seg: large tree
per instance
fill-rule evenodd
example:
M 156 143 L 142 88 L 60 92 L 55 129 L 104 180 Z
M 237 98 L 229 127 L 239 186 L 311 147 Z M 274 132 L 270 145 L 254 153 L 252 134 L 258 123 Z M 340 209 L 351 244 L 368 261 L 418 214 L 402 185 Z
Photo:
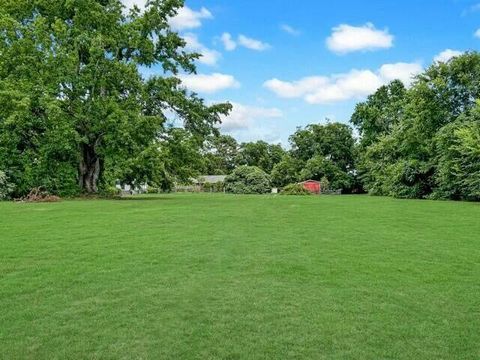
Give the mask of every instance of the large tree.
M 437 197 L 457 199 L 478 199 L 478 148 L 474 145 L 478 138 L 478 119 L 476 103 L 480 97 L 480 54 L 471 52 L 444 62 L 436 62 L 417 76 L 412 86 L 403 96 L 391 97 L 380 106 L 372 99 L 384 99 L 383 88 L 369 98 L 367 102 L 358 106 L 352 117 L 352 121 L 364 137 L 361 142 L 366 146 L 360 151 L 359 170 L 367 191 L 375 194 L 388 195 L 405 198 L 418 198 Z M 372 129 L 372 124 L 383 124 L 385 119 L 393 119 L 389 126 L 368 132 L 364 129 Z
M 232 136 L 221 134 L 208 137 L 207 142 L 206 140 L 203 147 L 204 157 L 204 174 L 219 175 L 230 174 L 235 169 L 239 146 L 236 140 Z
M 269 144 L 263 141 L 242 143 L 239 150 L 236 161 L 238 165 L 255 166 L 260 168 L 267 173 L 270 173 L 275 165 L 280 162 L 285 154 L 285 151 L 280 144 Z
M 395 80 L 387 85 L 382 86 L 373 94 L 368 96 L 367 100 L 356 105 L 355 110 L 351 118 L 351 122 L 358 130 L 361 140 L 361 144 L 363 147 L 371 144 L 377 140 L 380 136 L 390 133 L 394 125 L 399 123 L 403 114 L 405 100 L 407 91 L 403 83 L 399 80 Z
M 352 129 L 347 125 L 340 123 L 329 123 L 324 125 L 320 124 L 313 124 L 309 125 L 305 128 L 299 128 L 294 134 L 290 136 L 290 142 L 292 146 L 292 154 L 297 158 L 305 162 L 314 157 L 319 155 L 327 158 L 333 162 L 341 169 L 345 171 L 353 170 L 355 141 L 352 135 Z
M 26 192 L 29 188 L 42 185 L 55 192 L 74 192 L 78 189 L 88 193 L 97 192 L 100 186 L 110 184 L 115 180 L 126 181 L 137 181 L 136 170 L 143 180 L 159 178 L 164 170 L 157 157 L 162 156 L 158 141 L 165 132 L 166 113 L 174 112 L 183 122 L 184 129 L 200 139 L 212 132 L 214 124 L 220 122 L 220 115 L 229 112 L 229 104 L 206 106 L 202 99 L 184 89 L 176 75 L 180 72 L 195 72 L 194 60 L 200 55 L 185 52 L 185 40 L 169 28 L 169 20 L 183 4 L 183 0 L 149 0 L 145 10 L 125 9 L 120 0 L 77 0 L 61 1 L 39 0 L 0 0 L 0 165 L 17 185 L 18 193 Z M 142 75 L 142 69 L 154 69 L 158 75 L 147 78 Z

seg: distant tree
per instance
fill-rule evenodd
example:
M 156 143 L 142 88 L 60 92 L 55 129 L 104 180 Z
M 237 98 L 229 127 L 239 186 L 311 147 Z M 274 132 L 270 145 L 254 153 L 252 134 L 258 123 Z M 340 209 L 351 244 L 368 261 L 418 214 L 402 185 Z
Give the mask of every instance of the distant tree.
M 264 141 L 256 141 L 258 142 L 242 143 L 239 150 L 236 161 L 237 165 L 257 166 L 269 174 L 275 165 L 281 161 L 285 153 L 285 151 L 280 144 L 269 144 Z
M 453 159 L 459 159 L 460 154 L 477 164 L 466 148 L 460 150 L 460 141 L 471 143 L 470 139 L 475 138 L 475 118 L 470 117 L 480 96 L 480 54 L 473 52 L 456 57 L 445 63 L 435 63 L 424 72 L 417 76 L 412 86 L 405 94 L 400 117 L 387 133 L 382 131 L 377 136 L 361 141 L 368 145 L 359 153 L 358 170 L 367 190 L 372 193 L 407 198 L 443 197 L 448 198 L 471 198 L 476 196 L 473 187 L 465 186 L 451 172 L 457 172 L 475 183 L 474 167 L 459 169 L 460 163 Z M 389 107 L 377 108 L 379 114 L 369 119 L 388 117 Z M 363 126 L 356 118 L 351 120 Z
M 350 189 L 352 185 L 352 177 L 344 171 L 330 159 L 328 159 L 320 155 L 317 155 L 307 161 L 305 166 L 300 173 L 300 180 L 315 180 L 319 181 L 323 180 L 327 180 L 331 188 L 335 190 L 340 189 Z
M 222 175 L 231 173 L 235 167 L 236 157 L 237 159 L 239 145 L 235 139 L 231 136 L 221 134 L 223 135 L 215 135 L 208 138 L 204 145 L 204 173 L 212 175 Z
M 366 147 L 376 141 L 380 136 L 385 135 L 391 132 L 395 124 L 398 124 L 403 114 L 407 91 L 401 80 L 393 80 L 390 84 L 382 86 L 373 94 L 369 96 L 366 101 L 356 105 L 355 110 L 351 118 L 352 124 L 357 128 L 361 138 L 361 144 Z
M 322 178 L 326 178 L 335 189 L 342 189 L 346 192 L 350 192 L 354 184 L 354 172 L 356 148 L 351 128 L 347 125 L 339 123 L 329 123 L 325 125 L 316 124 L 308 125 L 305 129 L 299 128 L 290 138 L 290 142 L 292 147 L 291 154 L 297 164 L 301 164 L 297 172 L 297 179 L 302 180 L 312 179 L 320 181 Z
M 260 168 L 253 166 L 238 166 L 225 180 L 225 190 L 228 192 L 238 194 L 260 194 L 269 193 L 271 189 L 271 184 L 269 176 Z
M 438 163 L 436 173 L 436 180 L 438 187 L 435 192 L 435 197 L 480 201 L 480 104 L 475 111 L 468 115 L 462 115 L 454 122 L 447 125 L 440 130 L 436 137 L 436 148 L 438 156 Z
M 202 145 L 198 138 L 189 131 L 178 128 L 171 128 L 162 137 L 160 144 L 160 158 L 163 159 L 167 173 L 177 182 L 185 183 L 198 176 L 203 171 L 203 159 L 200 150 Z
M 13 184 L 11 184 L 8 180 L 7 176 L 4 172 L 0 170 L 0 200 L 4 200 L 8 198 L 12 192 L 14 188 Z
M 353 169 L 355 148 L 355 141 L 352 134 L 352 129 L 347 125 L 339 123 L 330 123 L 325 125 L 315 124 L 309 125 L 304 129 L 298 129 L 294 134 L 290 136 L 290 141 L 292 148 L 292 155 L 296 158 L 305 162 L 314 157 L 319 155 L 330 160 L 345 172 Z
M 300 171 L 304 164 L 302 161 L 296 159 L 290 155 L 286 154 L 279 163 L 274 166 L 271 173 L 272 184 L 278 187 L 282 187 L 299 181 L 299 175 Z
M 200 56 L 185 51 L 186 42 L 169 27 L 169 20 L 184 3 L 180 0 L 149 0 L 144 11 L 135 8 L 127 11 L 119 0 L 75 0 L 71 1 L 17 0 L 0 0 L 0 167 L 7 170 L 16 186 L 17 193 L 25 193 L 29 188 L 41 185 L 55 193 L 96 192 L 103 186 L 109 186 L 116 180 L 135 182 L 163 177 L 162 159 L 157 140 L 165 133 L 166 111 L 174 111 L 183 122 L 184 129 L 197 137 L 202 138 L 212 133 L 215 124 L 220 122 L 220 115 L 229 112 L 230 105 L 222 104 L 207 106 L 201 98 L 184 90 L 176 74 L 181 71 L 190 73 L 195 71 L 194 60 Z M 163 74 L 146 79 L 139 70 L 156 66 Z

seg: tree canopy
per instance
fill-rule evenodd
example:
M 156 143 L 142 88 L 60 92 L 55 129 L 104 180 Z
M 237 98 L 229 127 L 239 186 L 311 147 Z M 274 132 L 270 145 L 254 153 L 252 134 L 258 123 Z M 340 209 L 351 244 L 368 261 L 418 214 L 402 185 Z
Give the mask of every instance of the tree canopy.
M 358 170 L 366 188 L 371 194 L 388 195 L 405 198 L 425 198 L 480 199 L 478 194 L 480 158 L 478 151 L 479 108 L 478 101 L 480 94 L 480 54 L 472 52 L 454 58 L 447 62 L 437 62 L 416 77 L 410 89 L 400 91 L 401 87 L 395 83 L 381 88 L 363 103 L 358 104 L 351 120 L 362 136 L 361 142 L 364 146 L 360 151 Z M 384 119 L 390 119 L 387 126 L 376 127 L 371 124 L 385 124 Z M 393 88 L 398 90 L 393 97 Z
M 230 104 L 218 104 L 207 106 L 201 98 L 183 88 L 177 74 L 195 72 L 194 60 L 200 55 L 185 51 L 185 41 L 169 27 L 169 20 L 184 3 L 180 0 L 151 0 L 144 11 L 134 8 L 127 11 L 119 0 L 72 0 L 68 1 L 22 0 L 0 0 L 0 162 L 0 166 L 16 186 L 15 194 L 19 195 L 36 186 L 43 186 L 56 193 L 65 194 L 84 192 L 91 193 L 118 180 L 124 182 L 152 181 L 160 182 L 166 179 L 166 168 L 158 142 L 166 132 L 167 114 L 173 112 L 183 123 L 183 128 L 201 143 L 201 139 L 214 131 L 214 125 L 220 122 L 220 115 L 229 113 Z M 146 78 L 141 69 L 156 68 L 157 75 Z

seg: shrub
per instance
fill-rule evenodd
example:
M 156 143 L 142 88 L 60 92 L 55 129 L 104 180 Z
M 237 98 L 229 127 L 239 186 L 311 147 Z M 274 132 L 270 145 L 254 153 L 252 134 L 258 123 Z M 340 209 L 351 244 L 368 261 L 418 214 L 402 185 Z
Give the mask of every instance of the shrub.
M 221 182 L 211 183 L 205 183 L 203 186 L 203 190 L 204 192 L 208 192 L 219 193 L 224 191 L 225 184 L 223 183 L 225 182 L 219 181 Z
M 231 175 L 227 176 L 225 180 L 225 191 L 230 193 L 241 194 L 262 194 L 269 193 L 271 189 L 271 184 L 269 176 L 264 171 L 257 167 L 253 166 L 240 166 L 233 171 Z
M 3 171 L 0 171 L 0 200 L 4 200 L 9 198 L 14 188 L 13 184 L 10 183 L 6 175 Z
M 116 187 L 114 186 L 108 186 L 101 190 L 100 194 L 105 197 L 109 198 L 113 198 L 121 195 L 122 191 Z
M 304 185 L 299 184 L 289 184 L 282 189 L 280 193 L 282 195 L 310 195 L 313 194 L 302 186 Z
M 158 194 L 162 192 L 162 189 L 158 187 L 148 186 L 147 190 L 147 194 Z

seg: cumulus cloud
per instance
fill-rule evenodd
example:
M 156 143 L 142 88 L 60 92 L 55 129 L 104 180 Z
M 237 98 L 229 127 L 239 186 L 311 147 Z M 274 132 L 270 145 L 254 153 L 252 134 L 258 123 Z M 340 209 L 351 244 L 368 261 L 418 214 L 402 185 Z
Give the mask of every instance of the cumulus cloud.
M 280 29 L 287 33 L 291 35 L 297 36 L 300 35 L 301 32 L 293 27 L 287 24 L 282 24 L 281 26 L 280 24 Z
M 381 78 L 383 83 L 387 83 L 397 79 L 401 80 L 406 86 L 410 86 L 413 76 L 417 75 L 423 71 L 421 64 L 415 62 L 413 63 L 408 63 L 401 62 L 397 63 L 391 64 L 386 64 L 382 65 L 379 71 L 380 78 Z
M 169 23 L 173 30 L 179 31 L 181 30 L 197 28 L 202 25 L 202 20 L 207 19 L 212 19 L 213 16 L 209 10 L 204 7 L 197 11 L 193 10 L 187 6 L 182 6 L 184 7 L 178 9 L 176 16 L 172 17 L 169 21 Z M 136 5 L 142 11 L 146 9 L 147 0 L 121 0 L 123 4 L 127 10 L 132 8 Z
M 179 77 L 186 88 L 190 90 L 195 92 L 206 93 L 214 93 L 223 90 L 231 88 L 238 88 L 241 84 L 231 75 L 224 74 L 218 73 L 211 74 L 195 74 L 179 75 Z
M 242 34 L 238 36 L 238 44 L 246 48 L 257 51 L 262 51 L 266 50 L 271 47 L 270 46 L 269 44 L 256 39 L 250 38 Z
M 317 89 L 311 93 L 306 94 L 305 99 L 308 103 L 314 104 L 321 103 L 332 103 L 365 96 L 373 92 L 382 85 L 381 79 L 376 74 L 369 70 L 352 70 L 348 73 L 334 76 L 326 86 Z
M 238 46 L 242 46 L 251 50 L 260 51 L 268 50 L 271 46 L 267 43 L 257 39 L 250 38 L 242 34 L 239 35 L 236 40 L 232 36 L 230 33 L 226 32 L 220 36 L 220 40 L 227 51 L 231 51 L 235 50 Z
M 272 91 L 278 96 L 284 98 L 296 98 L 301 97 L 307 94 L 315 91 L 321 87 L 328 85 L 330 81 L 328 77 L 322 76 L 313 76 L 309 77 L 305 77 L 301 79 L 296 81 L 290 82 L 283 81 L 275 78 L 267 81 L 264 84 L 265 87 Z
M 267 119 L 279 118 L 283 117 L 282 111 L 277 108 L 258 107 L 254 106 L 242 105 L 243 104 L 232 102 L 232 112 L 227 116 L 222 116 L 222 121 L 221 128 L 226 131 L 243 130 L 248 129 L 259 121 Z
M 435 56 L 434 59 L 435 62 L 448 62 L 451 58 L 462 55 L 464 53 L 461 51 L 449 49 L 446 49 Z
M 197 11 L 190 9 L 187 5 L 178 10 L 177 16 L 172 17 L 169 21 L 170 26 L 173 30 L 178 31 L 197 28 L 202 25 L 202 20 L 207 19 L 211 19 L 214 17 L 209 10 L 204 7 Z
M 480 38 L 480 29 L 477 29 L 475 33 L 474 32 L 474 37 L 479 38 Z
M 274 79 L 269 80 L 264 83 L 264 87 L 275 93 L 278 96 L 284 98 L 302 98 L 307 102 L 313 104 L 326 104 L 344 101 L 352 99 L 360 99 L 374 92 L 381 86 L 395 79 L 400 79 L 408 86 L 411 82 L 412 77 L 422 71 L 422 66 L 417 63 L 396 63 L 394 64 L 385 64 L 376 71 L 368 70 L 360 70 L 354 69 L 346 73 L 327 76 L 315 76 L 307 77 L 291 82 Z
M 220 39 L 224 46 L 225 50 L 230 51 L 236 50 L 237 44 L 233 39 L 230 33 L 229 33 L 226 32 L 221 35 Z
M 186 49 L 192 52 L 196 52 L 202 55 L 198 60 L 201 63 L 208 65 L 216 65 L 218 61 L 221 57 L 221 55 L 218 51 L 210 49 L 203 45 L 198 39 L 197 35 L 192 33 L 183 34 L 183 38 L 186 42 Z
M 393 46 L 393 41 L 394 37 L 390 34 L 387 29 L 383 30 L 376 29 L 372 23 L 368 23 L 357 27 L 346 24 L 342 24 L 332 29 L 332 34 L 327 38 L 326 43 L 329 50 L 338 54 L 344 54 L 357 51 L 369 51 L 389 48 Z
M 193 10 L 187 6 L 182 6 L 184 7 L 178 9 L 176 16 L 170 18 L 169 23 L 172 29 L 178 31 L 197 28 L 202 25 L 202 20 L 207 19 L 211 19 L 214 17 L 211 13 L 207 8 L 203 7 L 197 11 Z M 123 4 L 127 10 L 132 8 L 136 5 L 142 11 L 146 9 L 147 0 L 121 0 Z

